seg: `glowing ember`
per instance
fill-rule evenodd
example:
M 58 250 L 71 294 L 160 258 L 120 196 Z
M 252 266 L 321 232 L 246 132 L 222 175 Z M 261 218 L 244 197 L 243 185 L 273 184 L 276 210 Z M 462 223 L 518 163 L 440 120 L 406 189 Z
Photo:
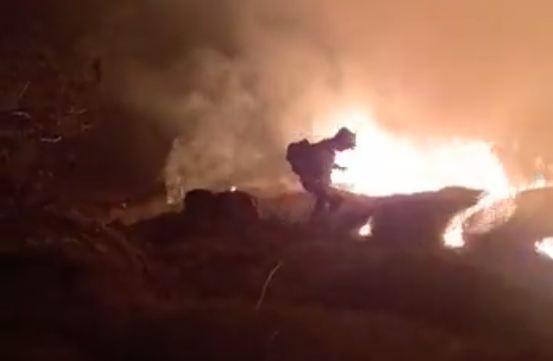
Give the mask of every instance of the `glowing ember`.
M 235 186 L 231 186 L 230 188 L 230 192 L 236 192 L 237 191 L 237 187 Z
M 546 238 L 540 241 L 535 243 L 535 247 L 537 252 L 548 257 L 553 259 L 553 237 L 549 237 L 551 238 Z
M 372 235 L 372 219 L 369 219 L 369 220 L 365 225 L 360 228 L 358 234 L 363 237 L 368 237 Z

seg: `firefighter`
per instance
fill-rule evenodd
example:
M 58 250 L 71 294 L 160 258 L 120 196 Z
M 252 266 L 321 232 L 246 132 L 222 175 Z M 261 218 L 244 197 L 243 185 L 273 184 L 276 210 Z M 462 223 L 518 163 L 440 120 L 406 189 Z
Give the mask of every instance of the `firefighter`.
M 314 195 L 316 202 L 311 216 L 311 220 L 317 220 L 324 214 L 333 212 L 340 204 L 341 198 L 331 186 L 331 174 L 334 169 L 345 169 L 335 163 L 336 152 L 342 151 L 355 148 L 356 142 L 356 134 L 344 127 L 339 130 L 334 137 L 315 143 L 310 143 L 305 139 L 295 143 L 291 143 L 287 149 L 286 159 L 290 164 L 293 171 L 300 179 L 302 185 L 305 190 Z

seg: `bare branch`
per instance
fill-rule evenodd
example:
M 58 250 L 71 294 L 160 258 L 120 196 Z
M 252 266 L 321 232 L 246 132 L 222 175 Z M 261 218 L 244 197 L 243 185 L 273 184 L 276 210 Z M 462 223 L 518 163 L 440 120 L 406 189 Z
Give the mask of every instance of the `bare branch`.
M 282 261 L 279 261 L 273 269 L 272 269 L 264 283 L 261 293 L 256 305 L 255 310 L 258 312 L 263 302 L 269 285 L 272 279 L 278 270 L 282 265 Z
M 17 96 L 17 104 L 19 105 L 22 98 L 23 98 L 29 87 L 31 82 L 29 81 L 27 81 L 24 85 L 19 92 Z

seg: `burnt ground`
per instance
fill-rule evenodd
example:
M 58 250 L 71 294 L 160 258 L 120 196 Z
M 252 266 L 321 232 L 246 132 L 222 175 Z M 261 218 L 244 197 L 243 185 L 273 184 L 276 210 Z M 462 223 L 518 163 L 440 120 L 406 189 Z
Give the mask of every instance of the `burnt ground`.
M 391 237 L 385 230 L 364 241 L 343 233 L 268 219 L 253 224 L 209 223 L 201 226 L 191 222 L 185 214 L 169 214 L 129 227 L 73 220 L 41 209 L 8 215 L 2 219 L 3 243 L 0 256 L 0 315 L 1 360 L 394 360 L 551 360 L 553 356 L 553 263 L 530 252 L 492 252 L 476 248 L 457 252 L 437 247 L 431 234 L 416 227 L 391 227 L 391 219 L 382 229 L 395 229 Z M 399 210 L 423 205 L 400 196 L 395 203 Z M 430 215 L 419 210 L 406 215 L 415 224 Z M 394 242 L 402 231 L 404 243 Z M 388 203 L 388 217 L 394 207 Z

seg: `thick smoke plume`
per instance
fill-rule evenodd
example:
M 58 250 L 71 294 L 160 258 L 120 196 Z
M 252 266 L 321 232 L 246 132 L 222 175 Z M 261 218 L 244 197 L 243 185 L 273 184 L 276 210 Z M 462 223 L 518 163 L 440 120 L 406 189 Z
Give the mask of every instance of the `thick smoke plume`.
M 80 54 L 98 54 L 103 60 L 106 76 L 105 97 L 159 125 L 168 136 L 164 140 L 172 143 L 162 174 L 171 190 L 201 186 L 226 187 L 232 185 L 287 185 L 287 168 L 282 156 L 288 141 L 312 135 L 313 125 L 331 112 L 352 107 L 368 107 L 383 125 L 401 134 L 423 140 L 466 137 L 487 140 L 496 144 L 507 165 L 516 172 L 533 172 L 538 157 L 541 165 L 550 163 L 551 106 L 553 46 L 552 6 L 546 1 L 517 2 L 512 0 L 468 1 L 453 3 L 434 0 L 422 3 L 413 1 L 263 0 L 169 0 L 144 1 L 84 2 L 77 7 L 66 1 L 57 1 L 45 16 L 58 26 L 48 34 L 59 43 L 61 33 L 68 39 L 64 44 Z M 27 1 L 12 6 L 21 9 L 46 6 L 42 3 Z

